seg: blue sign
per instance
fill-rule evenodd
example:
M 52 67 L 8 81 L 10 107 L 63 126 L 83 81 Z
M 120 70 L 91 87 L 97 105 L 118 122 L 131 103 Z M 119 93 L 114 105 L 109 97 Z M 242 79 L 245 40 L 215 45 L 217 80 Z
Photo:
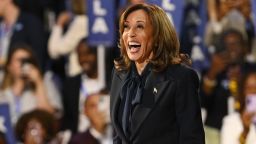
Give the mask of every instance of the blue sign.
M 0 125 L 2 126 L 0 126 L 3 130 L 4 129 L 5 138 L 6 138 L 8 144 L 16 144 L 15 137 L 13 131 L 12 125 L 11 123 L 10 114 L 9 105 L 7 104 L 0 104 Z
M 90 45 L 95 46 L 99 45 L 112 46 L 115 44 L 115 38 L 116 34 L 115 33 L 116 31 L 115 26 L 116 28 L 115 22 L 116 14 L 115 9 L 115 5 L 114 0 L 91 0 L 87 1 L 87 2 L 89 21 L 89 32 L 88 41 Z
M 172 22 L 173 22 L 175 27 L 178 34 L 180 33 L 182 19 L 183 15 L 184 7 L 184 0 L 148 0 L 148 3 L 151 3 L 156 4 L 165 10 L 165 11 L 169 17 Z

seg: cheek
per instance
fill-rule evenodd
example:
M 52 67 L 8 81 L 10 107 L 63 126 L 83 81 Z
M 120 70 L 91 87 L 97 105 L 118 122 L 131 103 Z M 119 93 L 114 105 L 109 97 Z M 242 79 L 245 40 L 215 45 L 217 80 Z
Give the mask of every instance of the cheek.
M 122 40 L 124 45 L 126 46 L 126 42 L 128 38 L 128 34 L 124 32 L 122 35 Z

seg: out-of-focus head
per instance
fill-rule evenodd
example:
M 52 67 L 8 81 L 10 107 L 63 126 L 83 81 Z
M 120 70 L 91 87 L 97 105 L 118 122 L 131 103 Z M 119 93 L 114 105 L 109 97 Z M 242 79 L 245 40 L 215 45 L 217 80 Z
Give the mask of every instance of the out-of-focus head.
M 135 4 L 127 8 L 123 13 L 120 19 L 119 25 L 120 29 L 119 30 L 120 37 L 119 44 L 120 42 L 121 55 L 122 59 L 116 60 L 115 65 L 118 70 L 127 70 L 130 66 L 131 61 L 140 62 L 149 61 L 154 65 L 154 70 L 159 71 L 163 70 L 168 65 L 175 62 L 178 58 L 179 47 L 179 43 L 177 35 L 173 25 L 166 14 L 161 8 L 156 5 L 146 4 Z
M 80 41 L 77 47 L 77 51 L 79 63 L 82 68 L 83 72 L 89 76 L 89 77 L 96 74 L 97 76 L 97 48 L 89 46 L 86 39 L 84 39 Z
M 256 65 L 254 64 L 248 63 L 250 64 L 246 64 L 244 68 L 243 66 L 242 73 L 242 74 L 238 83 L 238 90 L 239 94 L 238 97 L 237 97 L 240 104 L 240 111 L 241 113 L 244 109 L 246 105 L 246 101 L 247 97 L 252 97 L 250 96 L 256 97 Z
M 87 10 L 86 8 L 87 4 L 86 6 L 86 1 L 84 0 L 71 0 L 71 6 L 72 12 L 74 12 L 76 14 L 85 14 Z
M 8 4 L 10 4 L 11 0 L 1 0 L 0 3 L 0 17 L 2 17 L 6 12 Z
M 21 116 L 16 125 L 16 126 L 15 130 L 17 139 L 22 142 L 37 141 L 42 143 L 46 143 L 53 138 L 56 134 L 56 122 L 54 116 L 46 111 L 37 109 L 27 113 Z
M 100 98 L 100 94 L 95 93 L 97 94 L 92 94 L 87 97 L 84 104 L 85 112 L 85 113 L 89 118 L 91 114 L 92 115 L 98 112 L 98 106 Z
M 220 37 L 219 40 L 218 44 L 216 46 L 217 50 L 216 52 L 218 53 L 223 52 L 227 53 L 228 58 L 229 56 L 229 61 L 231 64 L 240 63 L 243 61 L 246 54 L 248 50 L 248 45 L 247 40 L 243 37 L 242 33 L 235 29 L 229 29 L 225 31 L 224 31 Z
M 22 64 L 24 60 L 29 60 L 30 64 L 32 64 L 36 67 L 39 68 L 37 61 L 34 55 L 30 46 L 24 43 L 16 43 L 18 44 L 14 45 L 8 55 L 6 65 L 6 72 L 12 76 L 10 77 L 17 78 L 18 78 L 22 76 Z
M 18 6 L 19 8 L 20 2 L 19 4 L 19 0 L 0 0 L 0 17 L 1 17 L 5 14 L 9 12 L 7 11 L 9 6 L 14 5 L 14 6 Z
M 146 0 L 129 0 L 131 4 L 137 4 L 146 2 Z
M 244 93 L 245 95 L 256 94 L 256 72 L 252 73 L 250 73 L 246 78 L 244 88 Z

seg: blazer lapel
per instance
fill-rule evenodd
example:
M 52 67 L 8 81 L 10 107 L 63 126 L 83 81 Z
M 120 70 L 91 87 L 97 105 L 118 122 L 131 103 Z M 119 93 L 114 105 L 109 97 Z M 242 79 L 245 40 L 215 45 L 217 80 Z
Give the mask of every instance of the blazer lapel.
M 115 90 L 110 91 L 112 92 L 111 95 L 113 99 L 111 100 L 113 101 L 112 103 L 113 107 L 111 109 L 111 117 L 113 125 L 114 128 L 115 126 L 115 129 L 119 135 L 121 137 L 127 141 L 127 138 L 126 138 L 120 125 L 119 126 L 118 117 L 118 112 L 121 100 L 120 95 L 120 91 L 123 84 L 123 82 L 126 78 L 128 75 L 128 73 L 125 74 L 123 73 L 120 74 L 116 74 L 113 80 L 114 84 L 112 84 L 112 88 L 113 86 Z
M 132 138 L 133 139 L 136 135 L 140 127 L 150 113 L 156 105 L 156 104 L 160 98 L 162 96 L 165 89 L 166 87 L 167 89 L 168 83 L 171 81 L 167 80 L 166 81 L 165 75 L 162 74 L 164 73 L 159 74 L 157 73 L 151 72 L 148 77 L 145 84 L 143 96 L 142 97 L 144 98 L 149 97 L 153 97 L 154 99 L 151 105 L 152 106 L 146 106 L 139 104 L 141 105 L 136 106 L 133 113 L 132 122 L 132 130 L 133 130 L 131 139 Z

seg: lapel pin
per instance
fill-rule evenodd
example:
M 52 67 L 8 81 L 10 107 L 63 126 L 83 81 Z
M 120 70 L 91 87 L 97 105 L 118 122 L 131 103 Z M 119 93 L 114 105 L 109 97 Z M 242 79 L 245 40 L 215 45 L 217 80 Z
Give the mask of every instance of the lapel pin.
M 155 94 L 157 94 L 157 89 L 155 87 L 153 90 L 154 95 Z

